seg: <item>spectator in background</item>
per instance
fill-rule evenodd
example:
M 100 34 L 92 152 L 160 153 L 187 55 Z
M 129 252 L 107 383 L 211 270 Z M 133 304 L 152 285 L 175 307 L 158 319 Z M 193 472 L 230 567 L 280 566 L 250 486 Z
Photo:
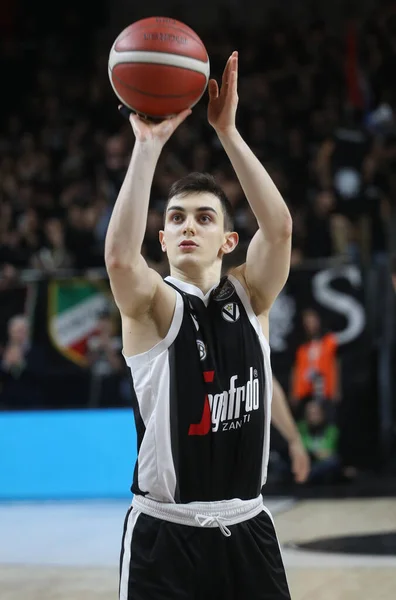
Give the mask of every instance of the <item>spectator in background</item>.
M 34 371 L 31 367 L 29 358 L 30 354 L 29 325 L 27 318 L 23 315 L 16 315 L 9 320 L 8 325 L 8 338 L 1 355 L 0 366 L 0 408 L 11 410 L 16 410 L 30 408 L 39 408 L 42 404 L 42 400 L 36 382 Z
M 64 224 L 58 219 L 52 218 L 45 221 L 44 230 L 45 239 L 44 244 L 32 257 L 32 266 L 37 269 L 46 273 L 53 273 L 59 270 L 71 268 L 73 265 L 73 258 L 66 246 L 65 239 Z
M 68 247 L 73 258 L 75 268 L 84 270 L 91 268 L 104 266 L 104 259 L 100 241 L 95 231 L 99 215 L 94 207 L 84 200 L 80 200 L 69 204 L 67 211 L 67 221 L 65 231 L 65 240 Z
M 340 382 L 339 367 L 337 359 L 337 340 L 334 334 L 325 332 L 318 314 L 314 309 L 308 309 L 303 312 L 302 318 L 306 339 L 297 349 L 292 375 L 291 404 L 300 416 L 306 404 L 312 400 L 322 405 L 333 420 L 335 417 L 334 405 L 340 400 Z
M 332 483 L 338 479 L 340 474 L 340 460 L 337 454 L 339 434 L 338 428 L 333 424 L 328 421 L 327 417 L 322 405 L 314 401 L 311 401 L 306 404 L 304 414 L 304 419 L 298 422 L 298 427 L 303 446 L 310 456 L 311 462 L 311 468 L 308 480 L 309 483 Z
M 334 217 L 333 213 L 335 206 L 335 199 L 332 193 L 328 191 L 319 191 L 312 199 L 306 212 L 305 227 L 304 254 L 306 258 L 327 258 L 335 255 L 334 230 Z
M 380 206 L 385 199 L 393 216 L 396 185 L 392 77 L 391 73 L 393 38 L 392 16 L 388 8 L 379 8 L 359 29 L 359 42 L 364 58 L 360 66 L 367 89 L 372 91 L 366 115 L 345 105 L 347 86 L 342 64 L 345 43 L 343 28 L 327 30 L 325 23 L 300 24 L 298 28 L 289 28 L 286 19 L 274 29 L 263 22 L 256 31 L 246 30 L 238 23 L 241 40 L 241 87 L 240 126 L 258 157 L 263 161 L 292 212 L 294 225 L 293 264 L 305 258 L 325 258 L 334 253 L 366 259 L 375 252 L 383 254 L 387 247 Z M 96 40 L 93 51 L 81 55 L 71 24 L 63 15 L 60 8 L 59 24 L 46 31 L 36 14 L 30 15 L 30 53 L 16 52 L 7 68 L 14 72 L 29 72 L 17 104 L 4 113 L 0 136 L 0 260 L 24 269 L 31 265 L 31 257 L 41 250 L 48 234 L 41 229 L 43 220 L 58 218 L 64 223 L 66 246 L 77 270 L 103 268 L 103 242 L 111 209 L 125 175 L 132 148 L 127 129 L 117 113 L 117 100 L 107 79 L 107 43 L 111 44 L 111 28 L 103 25 L 100 31 L 85 31 Z M 234 205 L 238 232 L 247 243 L 249 210 L 234 175 L 230 175 L 216 141 L 205 123 L 205 101 L 194 107 L 195 125 L 180 128 L 162 156 L 153 183 L 154 209 L 163 201 L 171 184 L 189 171 L 212 171 Z M 233 29 L 225 27 L 221 41 L 215 28 L 204 32 L 214 74 L 228 52 Z M 17 29 L 7 41 L 6 47 L 23 48 L 25 34 Z M 72 20 L 81 29 L 83 16 L 77 13 Z M 311 189 L 322 190 L 310 202 Z M 151 242 L 148 235 L 147 253 L 150 260 Z M 388 113 L 383 127 L 384 111 Z
M 124 405 L 128 403 L 130 396 L 130 390 L 126 388 L 125 381 L 123 381 L 122 376 L 125 371 L 125 364 L 121 356 L 122 342 L 120 337 L 115 335 L 113 321 L 109 312 L 103 312 L 98 320 L 97 333 L 89 338 L 88 343 L 88 359 L 91 377 L 89 407 L 96 407 Z
M 372 135 L 364 128 L 362 114 L 351 107 L 345 106 L 343 120 L 331 136 L 324 140 L 318 152 L 316 163 L 318 182 L 323 189 L 334 190 L 337 200 L 335 211 L 339 217 L 338 223 L 343 222 L 342 231 L 344 235 L 342 239 L 343 245 L 341 252 L 354 260 L 367 260 L 369 252 L 368 211 L 366 196 L 370 160 L 374 149 Z

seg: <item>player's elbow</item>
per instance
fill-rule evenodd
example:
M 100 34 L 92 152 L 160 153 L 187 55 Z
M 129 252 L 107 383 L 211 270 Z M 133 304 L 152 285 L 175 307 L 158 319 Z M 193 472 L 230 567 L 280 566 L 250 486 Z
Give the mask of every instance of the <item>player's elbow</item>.
M 112 270 L 120 268 L 123 262 L 123 260 L 122 260 L 119 252 L 115 251 L 115 249 L 111 247 L 105 249 L 105 256 L 104 254 L 105 263 L 107 270 Z
M 280 231 L 279 232 L 281 239 L 286 240 L 290 239 L 292 235 L 293 227 L 292 217 L 291 216 L 289 212 L 285 215 L 285 216 L 282 223 L 280 227 Z
M 292 235 L 293 225 L 291 215 L 287 212 L 280 218 L 276 226 L 272 228 L 270 232 L 265 233 L 265 237 L 268 242 L 272 244 L 282 244 L 289 241 Z
M 130 249 L 123 248 L 123 247 L 110 239 L 106 240 L 104 256 L 106 268 L 110 271 L 125 269 L 130 269 L 134 267 L 134 264 L 138 264 L 140 253 L 137 253 L 135 257 L 130 251 Z
M 117 271 L 120 271 L 128 269 L 129 270 L 133 268 L 133 262 L 130 257 L 124 254 L 124 255 L 118 252 L 109 251 L 105 253 L 105 265 L 108 272 L 109 273 Z

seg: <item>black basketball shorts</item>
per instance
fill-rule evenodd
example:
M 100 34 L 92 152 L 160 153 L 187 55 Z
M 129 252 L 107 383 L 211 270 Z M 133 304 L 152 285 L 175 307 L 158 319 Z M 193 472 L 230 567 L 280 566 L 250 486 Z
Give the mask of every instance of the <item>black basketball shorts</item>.
M 228 538 L 220 527 L 200 527 L 170 522 L 144 513 L 135 507 L 130 507 L 125 520 L 120 562 L 120 579 L 119 594 L 120 600 L 291 600 L 280 550 L 271 516 L 265 508 L 252 518 L 225 528 L 231 534 Z

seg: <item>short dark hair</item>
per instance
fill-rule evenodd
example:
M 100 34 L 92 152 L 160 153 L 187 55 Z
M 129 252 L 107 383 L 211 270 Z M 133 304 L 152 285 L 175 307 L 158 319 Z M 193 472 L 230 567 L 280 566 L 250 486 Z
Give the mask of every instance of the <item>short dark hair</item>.
M 211 193 L 219 199 L 222 207 L 224 218 L 224 227 L 225 231 L 232 231 L 234 225 L 233 210 L 230 202 L 223 189 L 217 183 L 214 177 L 207 173 L 193 172 L 173 183 L 169 191 L 167 205 L 171 199 L 176 196 L 184 197 L 194 193 Z

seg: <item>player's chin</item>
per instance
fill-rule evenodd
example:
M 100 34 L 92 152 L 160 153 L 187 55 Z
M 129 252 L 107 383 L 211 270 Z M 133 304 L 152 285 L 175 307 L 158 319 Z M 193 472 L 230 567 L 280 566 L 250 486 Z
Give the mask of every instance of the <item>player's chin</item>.
M 199 257 L 194 253 L 187 253 L 183 255 L 178 255 L 175 261 L 178 265 L 184 265 L 193 264 L 195 265 L 200 263 L 201 261 Z
M 172 263 L 175 267 L 180 269 L 187 270 L 192 267 L 195 269 L 201 265 L 204 266 L 203 256 L 198 256 L 196 252 L 192 253 L 188 253 L 180 255 L 173 257 Z

